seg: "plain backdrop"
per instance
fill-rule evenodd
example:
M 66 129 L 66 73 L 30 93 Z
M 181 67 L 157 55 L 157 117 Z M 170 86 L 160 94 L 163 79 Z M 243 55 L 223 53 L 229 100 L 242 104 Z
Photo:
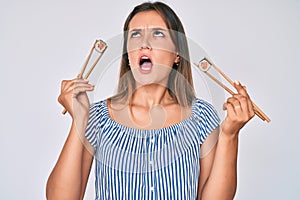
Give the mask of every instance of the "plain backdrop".
M 137 0 L 123 1 L 99 1 L 94 0 L 78 1 L 62 1 L 14 0 L 2 1 L 0 8 L 0 64 L 2 76 L 0 80 L 1 103 L 0 138 L 0 199 L 21 199 L 36 200 L 45 199 L 45 184 L 62 148 L 70 126 L 70 116 L 61 114 L 62 108 L 57 102 L 61 80 L 73 78 L 78 72 L 95 38 L 101 38 L 108 40 L 120 34 L 126 17 L 135 5 L 142 2 Z M 271 118 L 271 123 L 264 122 L 256 117 L 242 129 L 240 136 L 238 168 L 238 187 L 235 200 L 300 199 L 299 187 L 300 175 L 300 159 L 298 116 L 299 112 L 300 38 L 300 0 L 267 0 L 237 1 L 231 0 L 193 1 L 165 0 L 177 13 L 184 25 L 188 37 L 201 46 L 215 63 L 233 79 L 237 79 L 246 85 L 252 98 Z M 115 83 L 116 73 L 107 73 L 108 81 L 95 87 L 99 88 L 108 88 Z M 85 199 L 93 199 L 94 194 L 93 181 L 94 171 L 92 171 Z M 115 68 L 120 64 L 115 61 Z

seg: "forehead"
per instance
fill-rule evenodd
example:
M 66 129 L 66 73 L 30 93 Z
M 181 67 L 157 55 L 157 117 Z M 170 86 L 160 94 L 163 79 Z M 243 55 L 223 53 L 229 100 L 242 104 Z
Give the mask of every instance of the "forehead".
M 143 28 L 158 27 L 162 28 L 167 29 L 167 26 L 164 21 L 162 17 L 155 11 L 143 11 L 141 12 L 136 14 L 132 19 L 129 24 L 129 30 L 139 28 Z

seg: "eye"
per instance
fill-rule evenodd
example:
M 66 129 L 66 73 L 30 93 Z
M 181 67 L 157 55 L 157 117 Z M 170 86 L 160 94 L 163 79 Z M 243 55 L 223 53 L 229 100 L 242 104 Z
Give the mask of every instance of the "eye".
M 131 38 L 135 38 L 140 36 L 141 35 L 139 31 L 133 31 L 130 36 Z
M 154 31 L 153 35 L 155 36 L 153 37 L 165 37 L 165 34 L 161 31 L 158 30 Z

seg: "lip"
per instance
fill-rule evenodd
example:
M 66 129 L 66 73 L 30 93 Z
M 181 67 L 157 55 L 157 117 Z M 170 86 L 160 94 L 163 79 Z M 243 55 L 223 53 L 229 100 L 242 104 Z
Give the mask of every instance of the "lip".
M 144 56 L 149 58 L 152 64 L 153 62 L 151 56 L 147 54 L 141 54 L 139 57 L 138 62 L 138 66 L 141 60 L 143 56 L 144 58 Z
M 140 73 L 144 74 L 148 74 L 151 73 L 153 65 L 153 62 L 151 56 L 150 56 L 147 54 L 142 54 L 139 56 L 138 63 Z M 142 57 L 146 57 L 151 61 L 152 65 L 151 69 L 149 70 L 145 70 L 140 67 L 140 62 L 142 58 Z

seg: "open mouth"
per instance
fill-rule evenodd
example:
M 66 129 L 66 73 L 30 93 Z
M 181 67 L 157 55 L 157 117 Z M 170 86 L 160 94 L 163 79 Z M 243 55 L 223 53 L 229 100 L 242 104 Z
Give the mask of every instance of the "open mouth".
M 141 55 L 139 64 L 141 72 L 146 73 L 150 72 L 152 68 L 153 65 L 151 59 L 147 56 L 142 56 Z

